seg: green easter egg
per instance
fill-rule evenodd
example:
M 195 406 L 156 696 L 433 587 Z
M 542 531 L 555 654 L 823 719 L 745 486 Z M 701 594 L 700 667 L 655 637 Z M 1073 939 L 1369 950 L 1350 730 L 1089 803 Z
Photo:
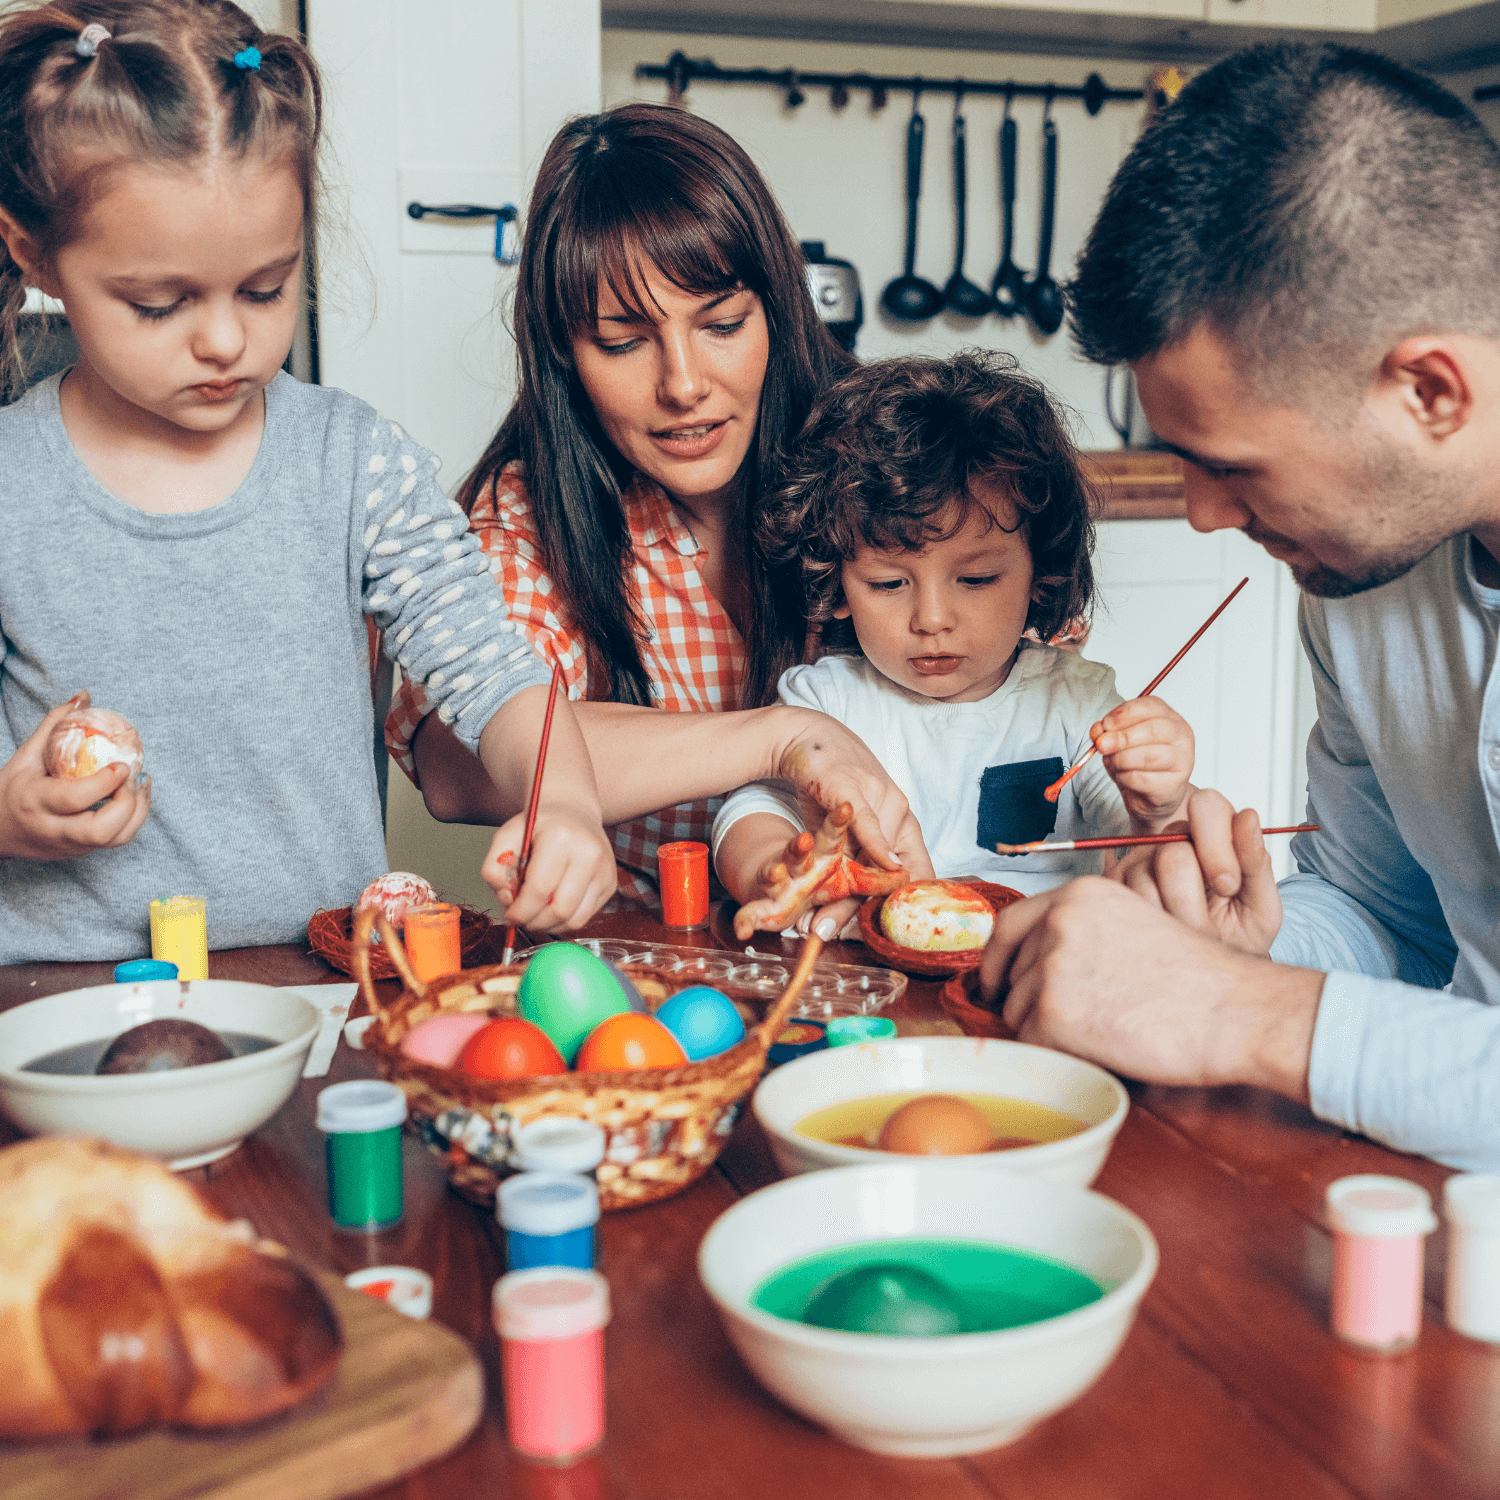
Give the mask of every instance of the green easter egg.
M 962 1332 L 962 1322 L 955 1297 L 941 1281 L 918 1268 L 896 1262 L 858 1267 L 829 1278 L 811 1293 L 801 1320 L 819 1327 L 892 1337 L 940 1337 Z
M 521 1016 L 541 1028 L 552 1039 L 571 1069 L 584 1039 L 603 1020 L 631 1009 L 628 1001 L 607 964 L 586 949 L 568 941 L 549 944 L 531 959 L 518 987 L 517 1001 Z

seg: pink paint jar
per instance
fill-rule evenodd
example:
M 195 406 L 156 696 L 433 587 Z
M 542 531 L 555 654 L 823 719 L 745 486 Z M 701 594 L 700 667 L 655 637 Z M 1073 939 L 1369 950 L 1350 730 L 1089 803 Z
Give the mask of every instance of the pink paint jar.
M 1339 1338 L 1374 1353 L 1397 1353 L 1414 1345 L 1420 1329 L 1423 1281 L 1423 1240 L 1438 1225 L 1425 1189 L 1402 1178 L 1373 1175 L 1356 1175 L 1335 1180 L 1326 1191 L 1327 1216 L 1335 1237 L 1331 1317 L 1333 1331 Z
M 603 1330 L 610 1318 L 608 1283 L 597 1272 L 551 1266 L 508 1273 L 494 1285 L 493 1316 L 502 1344 L 502 1370 L 509 1435 L 514 1448 L 525 1457 L 546 1463 L 567 1463 L 590 1452 L 601 1442 L 604 1432 Z

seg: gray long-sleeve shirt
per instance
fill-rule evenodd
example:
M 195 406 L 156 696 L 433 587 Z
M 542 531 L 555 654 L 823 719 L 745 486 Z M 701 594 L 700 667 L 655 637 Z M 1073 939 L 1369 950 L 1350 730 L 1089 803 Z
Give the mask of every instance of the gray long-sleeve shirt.
M 44 382 L 0 415 L 0 761 L 7 759 L 50 709 L 87 686 L 96 704 L 122 712 L 142 734 L 153 791 L 152 812 L 132 843 L 69 862 L 0 860 L 0 961 L 121 959 L 149 953 L 149 901 L 181 893 L 206 896 L 211 948 L 298 940 L 313 910 L 348 904 L 386 864 L 373 761 L 369 670 L 362 612 L 372 613 L 406 673 L 420 680 L 471 750 L 492 714 L 517 690 L 548 681 L 547 670 L 507 618 L 503 598 L 461 510 L 436 485 L 437 459 L 355 397 L 278 375 L 267 389 L 265 432 L 249 475 L 227 501 L 191 514 L 150 514 L 120 501 L 95 481 L 70 444 L 58 408 L 59 377 Z
M 1466 1169 L 1500 1170 L 1500 673 L 1496 672 L 1500 592 L 1477 584 L 1468 536 L 1442 545 L 1401 580 L 1345 600 L 1302 599 L 1301 631 L 1315 681 L 1319 718 L 1308 745 L 1309 817 L 1323 829 L 1293 842 L 1300 873 L 1280 883 L 1286 915 L 1272 957 L 1327 970 L 1312 1048 L 1309 1088 L 1315 1113 L 1396 1146 Z

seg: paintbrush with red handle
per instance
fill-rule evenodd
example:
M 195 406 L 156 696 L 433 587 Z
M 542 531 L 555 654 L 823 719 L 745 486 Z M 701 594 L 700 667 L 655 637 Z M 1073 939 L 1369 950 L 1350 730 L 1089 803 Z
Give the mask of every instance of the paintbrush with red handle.
M 1143 697 L 1151 695 L 1249 581 L 1248 576 L 1242 579 L 1192 636 L 1138 696 Z M 1058 801 L 1061 791 L 1068 783 L 1096 753 L 1096 747 L 1092 745 L 1075 764 L 1070 767 L 1059 780 L 1047 787 L 1043 794 L 1046 800 L 1054 803 Z
M 1130 847 L 1185 842 L 1191 842 L 1191 836 L 1187 831 L 1162 834 L 1096 838 L 1054 842 L 1038 841 L 1022 844 L 997 843 L 994 847 L 997 853 L 1004 855 L 1023 855 L 1033 853 Z M 1264 836 L 1320 831 L 1320 825 L 1308 823 L 1294 826 L 1261 829 Z
M 524 880 L 531 852 L 539 799 L 556 702 L 563 678 L 561 662 L 554 660 L 552 677 L 534 772 L 522 844 L 517 864 L 516 891 L 518 896 Z M 513 960 L 516 926 L 509 923 L 506 928 L 502 962 L 508 966 Z

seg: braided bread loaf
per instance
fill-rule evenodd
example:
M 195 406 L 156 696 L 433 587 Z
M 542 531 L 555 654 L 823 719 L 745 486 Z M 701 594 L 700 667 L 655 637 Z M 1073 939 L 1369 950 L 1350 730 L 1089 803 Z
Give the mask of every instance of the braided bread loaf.
M 26 1439 L 83 1434 L 114 1436 L 161 1424 L 213 1429 L 280 1413 L 326 1383 L 336 1370 L 343 1340 L 335 1316 L 313 1281 L 284 1255 L 257 1249 L 249 1225 L 226 1222 L 168 1169 L 101 1141 L 48 1137 L 0 1149 L 0 1437 Z

